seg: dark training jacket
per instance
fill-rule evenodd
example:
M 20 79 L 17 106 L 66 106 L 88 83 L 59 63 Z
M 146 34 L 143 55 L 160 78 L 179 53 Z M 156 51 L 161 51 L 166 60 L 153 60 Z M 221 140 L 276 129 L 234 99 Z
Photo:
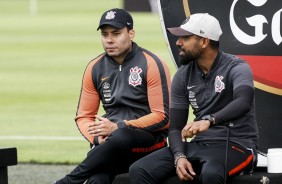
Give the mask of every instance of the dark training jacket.
M 98 111 L 101 100 L 106 113 L 102 116 L 118 124 L 118 128 L 138 128 L 146 130 L 152 133 L 159 141 L 163 141 L 167 136 L 167 131 L 169 124 L 169 93 L 171 80 L 168 67 L 157 56 L 133 43 L 132 51 L 130 51 L 121 65 L 114 61 L 111 57 L 104 53 L 90 62 L 87 67 L 84 74 L 80 98 L 78 106 L 77 113 L 75 120 L 80 131 L 89 142 L 93 143 L 93 137 L 87 133 L 87 126 L 89 122 L 93 122 Z

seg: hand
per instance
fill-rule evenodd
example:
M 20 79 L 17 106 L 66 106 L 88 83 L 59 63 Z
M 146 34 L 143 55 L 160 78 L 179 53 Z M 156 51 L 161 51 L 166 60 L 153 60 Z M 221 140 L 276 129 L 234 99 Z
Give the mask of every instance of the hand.
M 209 126 L 210 126 L 210 122 L 207 120 L 201 120 L 199 121 L 191 122 L 186 125 L 182 130 L 182 141 L 185 142 L 186 138 L 190 138 L 198 134 L 207 130 L 208 130 Z
M 105 136 L 99 136 L 98 138 L 98 142 L 99 144 L 103 144 L 108 137 L 109 136 L 103 137 Z
M 181 158 L 177 161 L 176 166 L 176 172 L 180 180 L 183 181 L 193 180 L 193 178 L 196 174 L 193 169 L 191 163 L 185 158 Z
M 88 125 L 88 130 L 87 128 L 88 133 L 94 136 L 101 136 L 106 137 L 112 133 L 112 132 L 118 128 L 116 123 L 111 122 L 109 119 L 102 117 L 97 115 L 95 116 L 98 121 L 93 122 Z

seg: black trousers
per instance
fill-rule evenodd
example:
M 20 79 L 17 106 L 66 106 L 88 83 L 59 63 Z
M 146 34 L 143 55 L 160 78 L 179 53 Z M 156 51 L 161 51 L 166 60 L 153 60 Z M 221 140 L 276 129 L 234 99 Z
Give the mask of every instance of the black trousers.
M 82 184 L 87 180 L 87 184 L 108 184 L 112 183 L 113 179 L 117 174 L 124 173 L 128 172 L 128 168 L 133 162 L 150 153 L 135 153 L 131 151 L 134 148 L 140 148 L 153 146 L 156 142 L 156 141 L 153 135 L 143 130 L 137 129 L 122 128 L 117 130 L 113 132 L 103 144 L 97 146 L 91 150 L 89 152 L 87 156 L 83 162 L 78 165 L 72 172 L 56 182 L 56 184 Z
M 224 184 L 225 163 L 226 143 L 224 142 L 208 144 L 205 144 L 197 142 L 192 142 L 190 143 L 186 143 L 186 155 L 188 160 L 190 161 L 200 183 L 205 184 Z M 129 170 L 130 180 L 132 184 L 158 184 L 162 183 L 165 178 L 176 175 L 176 170 L 174 164 L 174 158 L 171 152 L 170 148 L 166 147 L 151 154 L 137 161 L 130 166 Z M 243 171 L 251 171 L 253 164 L 253 156 L 252 151 L 248 150 L 241 146 L 237 144 L 230 142 L 228 152 L 228 160 L 227 164 L 228 180 L 233 176 L 237 175 Z

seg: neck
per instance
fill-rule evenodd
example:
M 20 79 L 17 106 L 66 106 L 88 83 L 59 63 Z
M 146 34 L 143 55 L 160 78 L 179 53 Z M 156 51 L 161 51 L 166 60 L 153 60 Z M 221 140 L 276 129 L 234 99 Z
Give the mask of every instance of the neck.
M 118 56 L 113 56 L 113 58 L 117 63 L 121 65 L 122 63 L 123 65 L 124 60 L 128 54 L 132 49 L 132 47 L 131 47 L 127 50 L 126 50 Z
M 118 64 L 122 64 L 126 56 L 121 56 L 117 57 L 113 57 L 113 58 Z
M 209 73 L 216 57 L 218 53 L 218 52 L 217 48 L 216 50 L 210 50 L 205 52 L 197 61 L 198 66 L 200 67 L 204 74 L 205 74 Z

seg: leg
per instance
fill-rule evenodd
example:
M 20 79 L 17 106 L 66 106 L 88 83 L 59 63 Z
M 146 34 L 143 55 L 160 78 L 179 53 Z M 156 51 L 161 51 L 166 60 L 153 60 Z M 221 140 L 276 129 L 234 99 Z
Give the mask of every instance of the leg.
M 110 174 L 106 173 L 100 173 L 96 174 L 92 176 L 87 180 L 86 184 L 111 184 L 112 182 L 112 178 Z
M 224 164 L 222 163 L 217 162 L 213 161 L 207 161 L 207 162 L 203 164 L 202 171 L 200 175 L 199 180 L 200 180 L 202 184 L 224 184 Z
M 108 168 L 105 172 L 101 173 L 97 173 L 93 175 L 87 180 L 86 184 L 111 184 L 113 181 L 116 175 L 123 173 L 128 173 L 129 166 L 136 160 L 145 155 L 142 153 L 130 153 L 128 157 L 119 159 Z
M 202 149 L 199 150 L 196 155 L 193 159 L 198 159 L 202 166 L 201 173 L 199 178 L 202 184 L 223 184 L 224 182 L 225 155 L 226 143 L 221 143 L 219 144 L 214 144 L 202 145 Z M 228 150 L 227 175 L 227 179 L 233 176 L 237 175 L 242 171 L 250 169 L 252 165 L 252 153 L 248 150 L 241 146 L 231 142 Z
M 118 129 L 112 133 L 106 141 L 102 144 L 96 147 L 89 152 L 85 160 L 74 169 L 70 174 L 66 175 L 63 179 L 59 180 L 56 184 L 81 184 L 85 181 L 91 176 L 96 173 L 100 173 L 104 171 L 108 171 L 110 166 L 114 166 L 119 167 L 119 165 L 114 163 L 123 158 L 128 158 L 131 153 L 130 150 L 135 147 L 145 147 L 152 146 L 155 142 L 154 137 L 149 133 L 145 131 L 141 130 L 128 129 L 124 128 L 125 129 Z M 130 165 L 125 165 L 128 167 Z
M 170 148 L 166 147 L 152 153 L 143 158 L 140 159 L 131 165 L 129 169 L 130 181 L 133 184 L 158 184 L 162 181 L 167 177 L 171 175 L 175 174 L 174 159 L 172 154 L 170 150 Z

